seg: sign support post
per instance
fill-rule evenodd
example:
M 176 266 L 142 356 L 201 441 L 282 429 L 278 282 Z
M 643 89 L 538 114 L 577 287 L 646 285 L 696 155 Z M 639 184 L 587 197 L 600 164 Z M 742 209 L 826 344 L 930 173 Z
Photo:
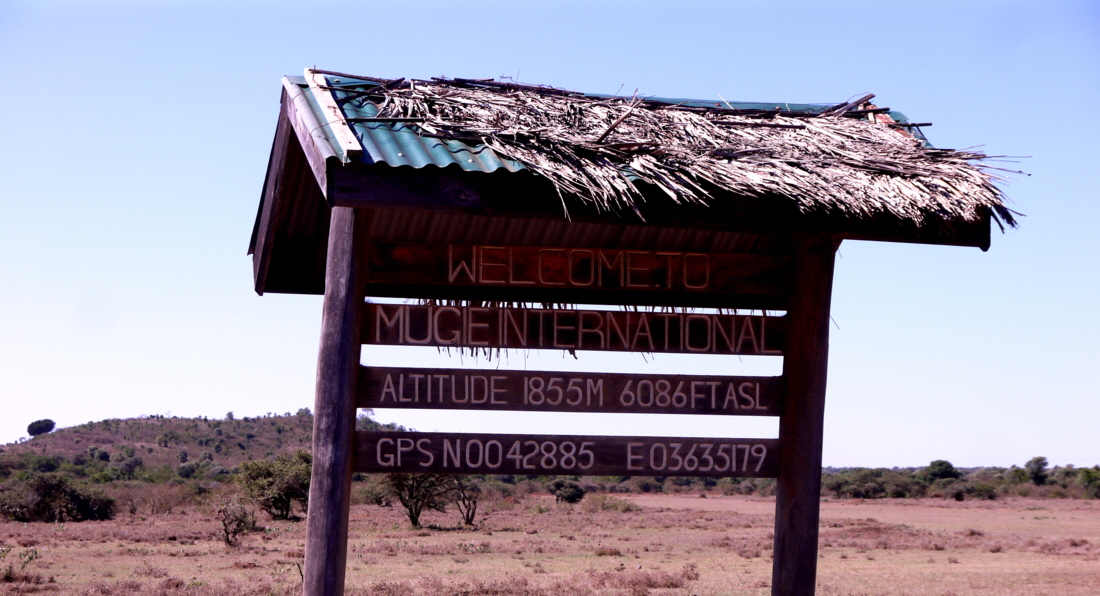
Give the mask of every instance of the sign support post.
M 786 390 L 780 422 L 779 439 L 782 449 L 777 489 L 772 594 L 786 596 L 812 596 L 815 592 L 818 546 L 823 424 L 826 389 L 831 295 L 835 255 L 840 242 L 825 236 L 797 235 L 794 248 L 794 277 L 790 297 L 788 339 L 784 356 L 783 375 L 786 380 Z
M 365 277 L 362 269 L 361 247 L 367 234 L 367 214 L 362 210 L 346 207 L 334 207 L 331 212 L 321 338 L 318 362 L 312 445 L 313 457 L 307 524 L 305 569 L 303 573 L 304 593 L 309 596 L 336 596 L 344 592 L 354 438 L 356 386 L 361 349 L 360 328 Z

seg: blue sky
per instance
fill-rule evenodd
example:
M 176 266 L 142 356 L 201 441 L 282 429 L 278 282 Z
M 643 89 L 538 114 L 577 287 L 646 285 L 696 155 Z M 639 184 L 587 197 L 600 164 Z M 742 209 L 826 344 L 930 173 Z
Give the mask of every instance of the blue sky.
M 992 250 L 844 242 L 837 263 L 824 455 L 825 465 L 911 466 L 942 458 L 963 466 L 1020 464 L 1038 454 L 1057 464 L 1100 464 L 1100 145 L 1095 107 L 1100 101 L 1100 5 L 1089 2 L 866 2 L 830 3 L 666 2 L 448 3 L 18 2 L 0 0 L 0 182 L 0 443 L 18 439 L 32 420 L 49 417 L 64 426 L 105 418 L 151 414 L 248 416 L 312 406 L 321 298 L 253 294 L 247 246 L 278 113 L 279 79 L 309 66 L 381 77 L 509 77 L 585 91 L 754 101 L 839 102 L 865 92 L 916 121 L 935 123 L 926 133 L 935 145 L 1029 158 L 1016 165 L 1031 174 L 1006 187 L 1015 209 L 1026 214 L 1020 229 L 994 235 Z M 774 434 L 774 421 L 669 417 L 541 416 L 378 412 L 379 417 L 425 430 L 687 435 Z M 557 354 L 511 354 L 505 367 L 732 374 L 778 371 L 778 363 L 708 357 L 582 355 L 577 362 Z M 432 351 L 364 350 L 365 363 L 454 365 Z M 465 358 L 463 366 L 497 366 Z

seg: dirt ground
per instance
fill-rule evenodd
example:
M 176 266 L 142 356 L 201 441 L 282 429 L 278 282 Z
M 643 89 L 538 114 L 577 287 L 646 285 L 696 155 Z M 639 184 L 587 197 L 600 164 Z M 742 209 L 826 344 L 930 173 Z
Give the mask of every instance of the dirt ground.
M 423 529 L 410 530 L 400 508 L 353 507 L 347 573 L 348 594 L 394 596 L 563 595 L 769 595 L 774 501 L 764 498 L 685 495 L 625 495 L 639 511 L 593 510 L 595 501 L 573 507 L 556 505 L 549 496 L 483 503 L 477 529 L 457 528 L 457 513 L 426 514 Z M 1011 499 L 998 501 L 891 500 L 822 502 L 818 593 L 824 595 L 1083 595 L 1100 593 L 1100 501 Z M 239 547 L 229 549 L 220 541 L 220 525 L 203 509 L 192 507 L 155 517 L 122 515 L 114 521 L 67 524 L 0 523 L 0 544 L 11 549 L 1 563 L 13 566 L 16 581 L 0 582 L 0 592 L 111 595 L 279 595 L 300 593 L 299 566 L 303 563 L 304 522 L 263 522 L 267 530 L 247 535 Z

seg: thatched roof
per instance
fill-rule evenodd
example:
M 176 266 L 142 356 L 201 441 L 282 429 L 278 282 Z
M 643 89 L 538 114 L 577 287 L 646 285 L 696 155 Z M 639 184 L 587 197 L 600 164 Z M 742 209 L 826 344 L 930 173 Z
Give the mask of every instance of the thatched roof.
M 722 191 L 741 196 L 781 198 L 793 202 L 801 213 L 841 215 L 856 219 L 888 217 L 920 226 L 927 220 L 973 222 L 990 215 L 1012 226 L 1016 223 L 996 182 L 1000 180 L 982 152 L 935 148 L 868 101 L 874 96 L 816 110 L 746 110 L 727 103 L 694 104 L 632 97 L 600 97 L 555 89 L 482 80 L 436 79 L 429 81 L 386 80 L 357 77 L 328 85 L 340 104 L 368 117 L 350 118 L 355 126 L 401 127 L 465 150 L 495 152 L 499 158 L 516 161 L 550 181 L 561 195 L 569 195 L 608 211 L 635 210 L 643 197 L 636 183 L 653 184 L 678 203 L 710 204 Z

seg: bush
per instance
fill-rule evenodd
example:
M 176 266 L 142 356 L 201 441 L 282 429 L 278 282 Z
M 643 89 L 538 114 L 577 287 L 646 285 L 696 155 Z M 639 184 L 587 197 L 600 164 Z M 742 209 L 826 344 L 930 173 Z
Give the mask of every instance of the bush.
M 51 432 L 55 427 L 55 422 L 49 419 L 43 419 L 32 422 L 28 425 L 27 430 L 28 434 L 33 437 Z
M 568 480 L 557 479 L 548 484 L 548 491 L 554 496 L 557 503 L 562 503 L 575 504 L 581 501 L 584 497 L 586 491 L 576 482 Z
M 934 460 L 925 470 L 924 475 L 927 482 L 934 482 L 941 479 L 957 479 L 963 476 L 950 462 L 943 460 Z
M 250 508 L 240 494 L 229 494 L 221 498 L 217 505 L 216 513 L 217 519 L 222 523 L 223 539 L 226 546 L 234 547 L 240 544 L 240 535 L 257 529 L 254 511 Z
M 34 475 L 17 489 L 11 488 L 0 493 L 0 513 L 15 521 L 42 521 L 54 523 L 69 521 L 104 520 L 113 518 L 115 511 L 115 500 L 98 491 L 90 490 L 74 484 L 68 477 L 52 473 Z
M 621 513 L 641 511 L 640 507 L 634 503 L 625 499 L 601 494 L 585 500 L 581 507 L 582 511 L 587 513 L 610 512 L 616 512 Z
M 354 491 L 353 502 L 361 504 L 370 504 L 382 507 L 391 507 L 393 503 L 393 495 L 389 486 L 381 476 L 374 474 L 370 474 L 365 477 L 358 488 Z
M 280 455 L 273 461 L 248 461 L 240 464 L 237 480 L 247 497 L 256 502 L 261 508 L 275 519 L 290 519 L 295 501 L 300 504 L 303 510 L 307 509 L 312 459 L 311 454 L 303 449 L 295 453 Z
M 1041 486 L 1046 484 L 1048 476 L 1047 469 L 1048 461 L 1046 457 L 1039 456 L 1031 459 L 1025 465 L 1026 472 L 1031 481 L 1037 486 Z

